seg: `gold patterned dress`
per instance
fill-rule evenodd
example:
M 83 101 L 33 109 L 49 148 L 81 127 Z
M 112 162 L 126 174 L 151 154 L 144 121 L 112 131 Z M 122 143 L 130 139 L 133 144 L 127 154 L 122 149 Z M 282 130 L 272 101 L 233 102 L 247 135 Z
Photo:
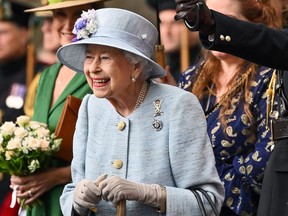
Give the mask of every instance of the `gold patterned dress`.
M 271 136 L 270 128 L 266 126 L 267 120 L 266 116 L 267 100 L 266 91 L 273 73 L 272 69 L 260 66 L 255 76 L 250 89 L 251 99 L 249 108 L 254 118 L 254 123 L 252 128 L 244 111 L 244 106 L 240 105 L 243 103 L 241 95 L 241 90 L 235 94 L 233 106 L 229 109 L 231 112 L 227 120 L 227 126 L 225 130 L 221 126 L 218 116 L 221 109 L 215 109 L 215 103 L 216 97 L 212 95 L 201 100 L 200 102 L 206 115 L 207 123 L 207 129 L 214 151 L 217 170 L 221 180 L 224 184 L 225 190 L 225 198 L 222 210 L 221 215 L 225 215 L 223 212 L 230 216 L 237 215 L 245 216 L 248 215 L 256 215 L 264 172 L 266 165 L 274 146 Z M 179 82 L 179 87 L 186 90 L 191 91 L 191 84 L 195 80 L 195 76 L 197 72 L 197 67 L 193 66 L 184 73 Z

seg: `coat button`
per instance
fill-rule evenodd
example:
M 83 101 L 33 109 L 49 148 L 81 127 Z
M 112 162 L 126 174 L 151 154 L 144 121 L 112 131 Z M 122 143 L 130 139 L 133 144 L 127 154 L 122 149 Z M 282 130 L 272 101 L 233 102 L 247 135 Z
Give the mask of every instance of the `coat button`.
M 117 169 L 118 169 L 122 168 L 123 164 L 123 161 L 118 159 L 116 159 L 115 161 L 114 159 L 113 166 Z
M 228 43 L 229 42 L 231 41 L 231 37 L 230 36 L 226 36 L 225 39 Z
M 224 41 L 225 38 L 224 35 L 220 35 L 220 40 L 223 41 Z
M 123 131 L 124 130 L 126 126 L 125 122 L 121 121 L 120 121 L 117 126 L 117 127 L 119 131 Z

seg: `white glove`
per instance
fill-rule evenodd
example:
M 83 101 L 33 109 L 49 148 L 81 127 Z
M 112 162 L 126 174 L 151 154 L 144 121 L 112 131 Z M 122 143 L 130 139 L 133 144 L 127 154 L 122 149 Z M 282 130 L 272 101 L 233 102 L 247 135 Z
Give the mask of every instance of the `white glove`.
M 161 187 L 155 184 L 151 184 L 135 183 L 121 178 L 117 176 L 113 176 L 104 180 L 99 184 L 99 188 L 102 192 L 102 198 L 107 201 L 111 201 L 115 205 L 121 200 L 131 200 L 140 201 L 146 204 L 157 208 L 160 207 L 161 201 Z
M 91 180 L 85 179 L 81 180 L 76 186 L 73 195 L 73 206 L 76 213 L 80 215 L 86 215 L 89 209 L 94 209 L 96 206 L 101 200 L 101 191 L 97 185 L 102 181 L 107 178 L 107 174 L 105 174 L 98 177 L 95 182 Z

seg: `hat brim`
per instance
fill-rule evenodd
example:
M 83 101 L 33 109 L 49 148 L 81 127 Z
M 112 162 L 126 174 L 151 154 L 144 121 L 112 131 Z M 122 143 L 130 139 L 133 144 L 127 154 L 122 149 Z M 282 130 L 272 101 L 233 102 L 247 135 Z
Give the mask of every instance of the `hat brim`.
M 25 12 L 29 12 L 46 11 L 58 9 L 71 7 L 83 5 L 91 3 L 102 2 L 107 1 L 109 0 L 73 0 L 69 1 L 66 1 L 53 4 L 39 7 L 25 10 Z
M 116 39 L 99 36 L 82 40 L 66 45 L 62 46 L 57 52 L 57 56 L 60 61 L 61 62 L 68 67 L 77 72 L 83 72 L 83 68 L 85 56 L 86 48 L 87 45 L 103 45 L 127 51 L 135 54 L 147 60 L 152 67 L 152 70 L 148 73 L 148 78 L 151 79 L 163 77 L 166 75 L 166 71 L 158 64 L 151 59 L 146 56 L 136 48 L 127 43 Z
M 48 17 L 46 18 L 51 17 L 53 16 L 53 13 L 50 11 L 37 11 L 35 14 L 36 17 L 45 17 L 43 18 Z

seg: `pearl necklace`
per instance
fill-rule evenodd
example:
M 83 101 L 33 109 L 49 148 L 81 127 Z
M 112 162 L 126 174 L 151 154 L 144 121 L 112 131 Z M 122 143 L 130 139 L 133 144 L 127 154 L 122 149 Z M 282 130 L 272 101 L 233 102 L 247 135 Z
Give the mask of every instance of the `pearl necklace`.
M 138 96 L 135 106 L 133 111 L 135 111 L 141 104 L 144 100 L 148 87 L 148 83 L 145 81 L 142 86 L 141 89 L 141 90 Z

